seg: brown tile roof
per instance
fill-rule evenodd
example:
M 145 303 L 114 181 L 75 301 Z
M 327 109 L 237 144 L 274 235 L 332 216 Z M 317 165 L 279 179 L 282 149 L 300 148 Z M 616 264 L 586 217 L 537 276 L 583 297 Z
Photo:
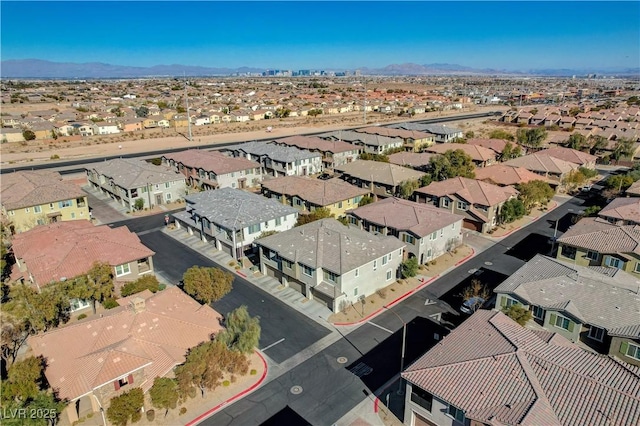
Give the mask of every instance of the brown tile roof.
M 137 235 L 124 226 L 113 229 L 105 225 L 101 226 L 95 226 L 86 219 L 39 226 L 23 233 L 15 235 L 13 241 L 13 250 L 16 257 L 25 263 L 28 270 L 38 285 L 44 285 L 62 278 L 72 278 L 84 273 L 90 269 L 95 262 L 105 262 L 110 265 L 115 266 L 151 256 L 155 253 L 142 244 Z
M 164 154 L 163 157 L 170 159 L 183 164 L 188 167 L 215 173 L 217 175 L 219 175 L 261 167 L 258 163 L 242 157 L 230 157 L 223 154 L 218 151 L 212 151 L 191 149 L 189 150 L 173 153 Z
M 478 204 L 485 206 L 492 206 L 501 203 L 518 194 L 518 191 L 511 187 L 502 187 L 474 179 L 459 177 L 437 182 L 433 182 L 428 186 L 420 188 L 415 191 L 423 194 L 440 197 L 446 195 L 456 195 L 469 202 L 469 203 Z
M 517 167 L 522 167 L 531 171 L 543 173 L 562 174 L 566 173 L 579 167 L 577 164 L 546 155 L 535 153 L 537 154 L 531 154 L 516 158 L 506 161 L 504 164 Z
M 616 198 L 603 208 L 598 214 L 599 217 L 612 218 L 618 220 L 622 220 L 631 221 L 640 224 L 640 199 L 636 198 L 626 198 L 622 197 L 620 198 Z
M 427 167 L 430 163 L 430 159 L 436 156 L 437 154 L 409 152 L 404 151 L 388 155 L 389 162 L 396 165 L 405 166 L 409 166 L 414 168 L 419 167 Z
M 598 426 L 640 424 L 640 369 L 620 362 L 612 358 L 588 352 L 574 345 L 558 344 L 563 338 L 542 338 L 530 330 L 519 325 L 500 312 L 482 310 L 477 312 L 402 373 L 403 378 L 439 398 L 450 403 L 464 411 L 467 418 L 487 424 L 534 425 L 569 425 L 586 424 Z
M 333 140 L 328 140 L 317 137 L 297 135 L 274 140 L 275 144 L 282 144 L 312 151 L 339 153 L 351 151 L 359 151 L 360 147 L 343 141 Z
M 0 183 L 0 197 L 2 200 L 2 205 L 8 210 L 27 207 L 77 198 L 86 197 L 86 194 L 76 185 L 63 181 L 59 173 L 46 170 L 36 170 L 32 171 L 21 171 L 2 175 Z
M 370 126 L 370 127 L 355 129 L 357 132 L 380 135 L 394 138 L 395 137 L 406 139 L 412 139 L 417 140 L 422 139 L 433 138 L 436 136 L 431 133 L 413 130 L 398 129 L 378 126 Z
M 535 180 L 546 180 L 545 178 L 528 170 L 521 167 L 515 167 L 503 164 L 497 164 L 481 168 L 477 168 L 475 171 L 475 176 L 477 180 L 488 181 L 488 182 L 503 186 L 508 185 L 515 185 L 521 183 L 526 183 Z
M 640 196 L 640 180 L 635 182 L 625 191 L 626 194 L 634 196 Z
M 622 226 L 608 223 L 605 219 L 588 217 L 582 219 L 574 225 L 558 239 L 558 242 L 602 253 L 633 253 L 640 254 L 640 225 L 626 225 Z
M 46 377 L 51 387 L 59 392 L 59 397 L 74 400 L 96 388 L 114 381 L 144 367 L 146 376 L 141 384 L 144 391 L 150 388 L 156 376 L 164 376 L 174 367 L 182 363 L 189 348 L 209 339 L 211 335 L 221 330 L 219 323 L 220 315 L 210 307 L 198 303 L 176 287 L 170 287 L 146 299 L 144 309 L 136 313 L 131 306 L 121 306 L 105 312 L 103 316 L 50 331 L 30 338 L 29 343 L 35 354 L 44 356 L 47 360 Z
M 262 187 L 279 194 L 284 194 L 287 196 L 296 196 L 313 204 L 320 206 L 325 206 L 359 196 L 367 195 L 370 191 L 367 189 L 357 187 L 339 179 L 320 180 L 307 177 L 293 176 L 286 176 L 267 180 L 262 183 Z
M 496 159 L 496 153 L 494 150 L 477 145 L 461 144 L 438 144 L 427 148 L 425 151 L 439 154 L 443 154 L 450 150 L 461 150 L 471 157 L 475 161 L 482 162 Z
M 501 154 L 505 147 L 508 141 L 500 139 L 488 139 L 474 138 L 467 140 L 467 144 L 470 145 L 481 146 L 493 150 L 496 154 Z M 513 145 L 515 143 L 510 143 Z
M 382 226 L 388 226 L 403 231 L 410 231 L 420 237 L 426 236 L 433 232 L 460 221 L 464 219 L 462 216 L 448 212 L 436 207 L 427 204 L 410 201 L 393 197 L 376 202 L 348 211 L 348 213 L 372 223 Z
M 577 164 L 582 165 L 595 162 L 597 158 L 596 156 L 580 151 L 573 149 L 562 147 L 554 147 L 552 148 L 545 149 L 537 152 L 538 155 L 546 155 L 560 159 L 569 162 Z
M 404 167 L 389 163 L 363 160 L 358 160 L 335 168 L 337 172 L 341 172 L 359 179 L 366 181 L 372 181 L 392 186 L 396 186 L 405 181 L 412 180 L 418 180 L 426 174 Z

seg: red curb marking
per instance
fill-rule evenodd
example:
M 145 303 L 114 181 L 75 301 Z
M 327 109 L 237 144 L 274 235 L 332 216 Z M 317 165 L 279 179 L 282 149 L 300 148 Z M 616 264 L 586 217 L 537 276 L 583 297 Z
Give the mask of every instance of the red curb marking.
M 376 397 L 374 404 L 374 413 L 378 413 L 378 411 L 379 401 L 380 401 L 378 397 Z
M 249 393 L 255 389 L 260 386 L 266 377 L 267 373 L 267 364 L 265 359 L 259 352 L 255 351 L 258 356 L 259 356 L 263 363 L 264 369 L 263 373 L 259 380 L 250 387 L 221 403 L 197 417 L 191 421 L 186 424 L 186 426 L 193 426 L 214 414 L 216 411 L 239 398 Z
M 455 264 L 454 266 L 458 266 L 463 263 L 465 262 L 475 255 L 475 251 L 472 247 L 472 252 L 467 256 L 456 263 Z
M 236 271 L 237 274 L 245 278 L 247 278 L 246 274 L 243 273 L 239 271 Z

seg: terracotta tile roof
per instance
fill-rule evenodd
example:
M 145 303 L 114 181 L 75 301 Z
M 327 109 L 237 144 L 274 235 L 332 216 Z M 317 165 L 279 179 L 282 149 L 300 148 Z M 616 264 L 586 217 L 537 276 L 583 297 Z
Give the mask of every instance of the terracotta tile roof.
M 165 375 L 175 366 L 183 362 L 188 349 L 208 339 L 220 330 L 219 320 L 221 316 L 209 306 L 199 304 L 176 287 L 170 287 L 146 299 L 144 308 L 136 313 L 131 306 L 122 306 L 105 312 L 103 317 L 98 317 L 31 337 L 28 342 L 35 354 L 44 356 L 47 360 L 46 376 L 52 388 L 58 391 L 60 397 L 74 400 L 100 386 L 114 381 L 144 367 L 145 378 L 141 385 L 145 391 L 149 389 L 155 377 Z
M 335 140 L 328 140 L 316 137 L 298 135 L 274 140 L 274 143 L 291 146 L 312 151 L 339 153 L 353 151 L 358 151 L 361 149 L 357 146 L 346 142 Z
M 518 167 L 522 167 L 531 171 L 543 173 L 562 174 L 566 173 L 578 168 L 578 164 L 566 161 L 553 157 L 536 153 L 537 154 L 531 154 L 505 161 L 503 164 Z
M 558 242 L 569 245 L 599 252 L 600 253 L 633 253 L 640 254 L 640 225 L 619 225 L 611 224 L 604 220 L 599 218 L 588 217 L 582 219 L 574 225 L 558 239 Z
M 337 172 L 341 172 L 350 176 L 366 181 L 372 181 L 392 186 L 396 186 L 405 181 L 412 180 L 418 180 L 426 174 L 404 167 L 388 163 L 364 160 L 358 160 L 335 168 Z
M 431 158 L 435 157 L 437 154 L 409 152 L 404 151 L 388 155 L 389 162 L 396 165 L 414 167 L 412 168 L 424 167 L 429 166 Z
M 470 203 L 486 206 L 492 206 L 501 203 L 518 194 L 518 191 L 511 187 L 502 187 L 478 180 L 460 177 L 457 177 L 437 182 L 433 182 L 428 186 L 420 188 L 415 191 L 423 194 L 440 197 L 446 195 L 456 195 Z
M 370 127 L 355 129 L 358 132 L 373 134 L 390 137 L 398 137 L 404 139 L 412 139 L 416 140 L 423 139 L 434 138 L 435 135 L 431 134 L 431 133 L 414 130 L 396 129 L 387 127 L 377 126 L 370 126 Z
M 443 154 L 451 150 L 461 150 L 471 157 L 473 161 L 482 162 L 496 159 L 496 152 L 491 149 L 478 145 L 459 144 L 439 144 L 426 148 L 426 151 L 438 154 Z
M 230 157 L 223 154 L 218 151 L 212 151 L 192 149 L 174 153 L 164 154 L 163 157 L 167 159 L 173 160 L 190 168 L 200 169 L 220 175 L 233 172 L 237 172 L 260 167 L 258 163 L 242 157 Z
M 287 196 L 296 196 L 313 204 L 320 206 L 326 206 L 359 196 L 363 196 L 370 193 L 369 189 L 360 188 L 339 179 L 320 180 L 307 177 L 291 176 L 285 176 L 267 180 L 262 183 L 262 187 L 278 194 L 284 194 Z
M 505 147 L 508 141 L 500 139 L 486 139 L 474 138 L 467 140 L 467 144 L 470 145 L 481 146 L 493 150 L 496 154 L 501 154 Z M 514 145 L 513 143 L 510 144 Z
M 36 170 L 32 171 L 21 171 L 2 175 L 0 182 L 0 197 L 2 200 L 2 205 L 8 210 L 34 206 L 77 198 L 86 197 L 86 194 L 76 185 L 63 181 L 59 173 L 47 170 Z
M 634 196 L 640 196 L 640 180 L 635 182 L 625 191 L 626 194 Z
M 58 222 L 53 224 L 40 226 L 14 236 L 13 243 L 13 250 L 16 257 L 24 263 L 38 285 L 44 285 L 54 281 L 58 281 L 64 277 L 71 278 L 82 274 L 89 270 L 95 262 L 105 262 L 110 265 L 115 266 L 151 256 L 155 253 L 142 244 L 137 235 L 129 231 L 127 227 L 111 228 L 105 225 L 101 226 L 95 226 L 87 220 L 79 220 L 67 222 Z
M 588 424 L 598 426 L 636 424 L 640 423 L 640 369 L 619 362 L 614 359 L 585 351 L 576 346 L 557 343 L 564 338 L 542 339 L 529 329 L 520 326 L 500 312 L 482 310 L 477 312 L 402 373 L 403 378 L 437 397 L 454 405 L 464 411 L 467 418 L 487 424 L 556 425 Z
M 581 165 L 584 165 L 588 163 L 592 163 L 596 161 L 597 157 L 593 155 L 584 152 L 569 148 L 561 147 L 554 147 L 552 148 L 545 149 L 537 152 L 538 155 L 546 155 L 560 159 L 569 162 Z
M 618 220 L 636 222 L 634 223 L 640 224 L 640 199 L 636 198 L 620 198 L 616 198 L 598 212 L 598 216 L 606 218 L 610 218 Z
M 475 176 L 477 180 L 488 181 L 495 184 L 503 186 L 506 185 L 515 185 L 521 183 L 526 183 L 535 180 L 541 180 L 546 181 L 545 178 L 526 169 L 521 167 L 515 167 L 503 164 L 497 164 L 481 168 L 477 168 L 475 171 Z
M 362 219 L 380 226 L 388 226 L 403 231 L 410 231 L 420 237 L 425 237 L 433 232 L 455 223 L 463 220 L 462 216 L 445 211 L 442 209 L 423 203 L 419 203 L 393 197 L 376 202 L 348 211 L 348 213 Z

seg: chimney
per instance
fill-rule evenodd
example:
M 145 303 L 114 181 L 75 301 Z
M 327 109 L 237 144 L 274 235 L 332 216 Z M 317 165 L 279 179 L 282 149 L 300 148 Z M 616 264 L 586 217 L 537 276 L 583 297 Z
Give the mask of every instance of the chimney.
M 139 313 L 144 311 L 145 309 L 145 299 L 144 299 L 140 297 L 136 297 L 132 299 L 131 299 L 129 303 L 134 312 L 135 313 Z

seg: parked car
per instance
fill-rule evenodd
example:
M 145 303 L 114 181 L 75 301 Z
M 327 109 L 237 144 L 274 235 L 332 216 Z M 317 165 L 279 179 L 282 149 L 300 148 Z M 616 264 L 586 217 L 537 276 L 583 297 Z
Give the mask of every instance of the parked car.
M 461 306 L 460 309 L 461 312 L 467 314 L 472 314 L 482 307 L 485 302 L 485 299 L 481 297 L 472 297 L 464 302 Z

